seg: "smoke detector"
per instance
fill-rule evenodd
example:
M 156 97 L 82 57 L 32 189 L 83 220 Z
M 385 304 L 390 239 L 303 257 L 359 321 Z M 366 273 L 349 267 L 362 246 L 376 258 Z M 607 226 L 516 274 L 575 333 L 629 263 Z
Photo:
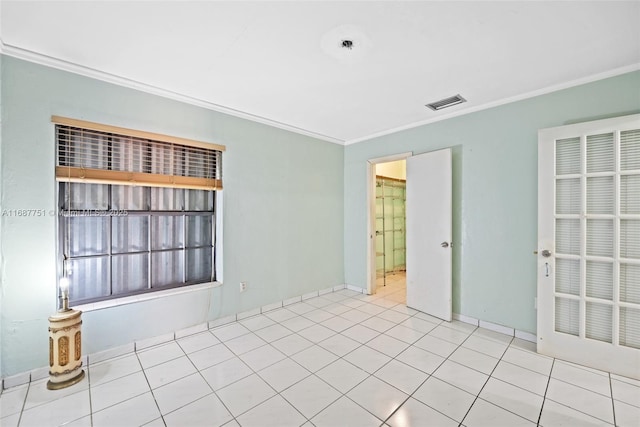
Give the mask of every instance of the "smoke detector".
M 363 29 L 355 25 L 340 25 L 329 30 L 323 34 L 320 40 L 320 47 L 323 52 L 341 62 L 352 64 L 359 62 L 368 56 L 369 52 L 372 48 L 372 42 Z

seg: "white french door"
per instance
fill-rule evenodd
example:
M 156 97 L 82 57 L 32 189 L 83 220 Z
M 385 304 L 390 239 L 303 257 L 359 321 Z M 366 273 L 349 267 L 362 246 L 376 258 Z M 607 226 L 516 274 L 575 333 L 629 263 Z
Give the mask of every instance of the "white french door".
M 407 161 L 406 206 L 406 258 L 407 306 L 451 322 L 452 312 L 452 255 L 451 248 L 452 226 L 452 161 L 450 148 L 409 157 Z
M 640 379 L 640 114 L 540 130 L 539 134 L 538 229 L 538 352 L 551 356 L 631 377 Z

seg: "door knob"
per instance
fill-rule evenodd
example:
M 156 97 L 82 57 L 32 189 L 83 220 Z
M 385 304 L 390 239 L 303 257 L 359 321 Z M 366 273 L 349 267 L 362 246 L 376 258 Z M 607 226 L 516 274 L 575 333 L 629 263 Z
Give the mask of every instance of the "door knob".
M 445 241 L 446 242 L 442 242 L 441 245 L 444 249 L 445 248 L 449 247 L 449 243 Z
M 541 255 L 546 258 L 550 257 L 551 255 L 551 251 L 544 249 L 546 250 L 542 250 Z

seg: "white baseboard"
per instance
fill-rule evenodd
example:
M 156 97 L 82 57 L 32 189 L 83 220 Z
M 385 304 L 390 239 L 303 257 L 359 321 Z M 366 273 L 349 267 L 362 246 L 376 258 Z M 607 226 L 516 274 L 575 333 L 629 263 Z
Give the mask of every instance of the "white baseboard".
M 208 330 L 208 323 L 204 322 L 206 323 L 204 323 L 187 328 L 180 330 L 175 332 L 175 338 L 176 340 L 181 338 L 199 333 L 204 332 Z
M 537 335 L 527 332 L 484 321 L 457 313 L 453 313 L 452 317 L 456 320 L 490 330 L 521 339 L 531 342 L 537 343 Z
M 283 307 L 289 305 L 301 302 L 302 301 L 302 297 L 300 296 L 296 296 L 298 297 L 289 298 L 282 301 L 283 305 Z
M 168 333 L 158 336 L 145 339 L 139 341 L 135 341 L 135 351 L 137 351 L 168 342 L 175 340 L 175 332 Z
M 456 320 L 469 324 L 476 326 L 480 325 L 479 324 L 479 320 L 474 318 L 456 313 L 453 313 L 452 316 L 454 320 Z
M 39 368 L 26 372 L 7 377 L 0 381 L 0 387 L 4 390 L 44 379 L 49 378 L 49 366 Z M 86 355 L 82 357 L 82 365 L 83 369 L 87 369 L 88 365 L 88 356 Z
M 357 286 L 342 284 L 290 298 L 250 310 L 226 316 L 176 331 L 126 344 L 83 356 L 83 367 L 88 367 L 89 363 L 93 364 L 148 348 L 199 333 L 269 311 L 274 310 L 312 298 L 332 292 L 338 292 L 345 289 L 364 294 L 366 290 Z M 3 390 L 25 384 L 45 378 L 49 375 L 49 367 L 42 367 L 0 379 L 0 390 Z
M 312 292 L 304 294 L 301 296 L 302 300 L 304 300 L 312 298 L 319 296 L 319 291 L 315 291 L 313 292 Z
M 31 381 L 31 372 L 26 372 L 7 377 L 2 380 L 3 389 L 6 389 L 22 385 L 27 384 Z
M 283 307 L 283 301 L 280 301 L 278 302 L 266 305 L 261 307 L 261 313 L 263 313 L 277 309 Z
M 506 335 L 511 336 L 515 336 L 515 329 L 511 328 L 501 325 L 481 320 L 479 322 L 479 327 L 486 329 Z
M 366 293 L 366 289 L 356 286 L 347 284 L 345 288 L 359 293 L 365 294 Z
M 99 363 L 100 362 L 127 354 L 135 351 L 135 343 L 130 343 L 125 345 L 116 347 L 110 349 L 95 353 L 90 354 L 87 361 L 91 364 Z
M 238 320 L 236 315 L 234 314 L 232 315 L 231 315 L 216 319 L 208 322 L 208 325 L 209 329 L 215 328 L 221 326 L 234 322 Z
M 49 368 L 47 367 L 43 367 L 31 371 L 31 379 L 30 379 L 32 382 L 40 380 L 49 377 Z M 86 365 L 87 358 L 85 355 L 82 359 L 82 366 L 86 368 L 87 364 Z
M 333 286 L 328 288 L 322 289 L 318 291 L 318 296 L 334 292 Z
M 261 313 L 260 308 L 260 307 L 257 308 L 249 310 L 236 314 L 237 320 L 241 320 L 245 319 L 249 317 L 255 316 Z
M 138 341 L 91 354 L 83 357 L 83 367 L 88 367 L 89 363 L 93 364 L 168 342 L 241 320 L 262 313 L 280 308 L 331 292 L 336 292 L 345 289 L 364 294 L 366 290 L 356 286 L 344 284 L 299 296 L 290 298 L 255 309 L 223 317 L 201 324 L 170 333 Z M 527 341 L 537 343 L 537 338 L 535 334 L 517 330 L 457 313 L 453 313 L 452 317 L 456 320 Z M 18 374 L 2 379 L 0 386 L 3 390 L 48 377 L 48 367 L 44 367 Z
M 515 333 L 515 337 L 527 341 L 532 342 L 537 344 L 537 336 L 534 334 L 527 332 L 516 330 Z

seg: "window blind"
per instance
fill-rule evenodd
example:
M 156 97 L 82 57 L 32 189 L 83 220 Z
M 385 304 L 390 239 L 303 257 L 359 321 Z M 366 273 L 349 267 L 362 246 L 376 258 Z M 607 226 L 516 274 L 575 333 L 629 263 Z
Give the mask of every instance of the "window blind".
M 588 302 L 586 304 L 586 312 L 585 316 L 586 320 L 585 325 L 586 328 L 585 335 L 588 338 L 611 343 L 612 341 L 613 325 L 612 321 L 613 317 L 613 306 L 589 302 Z
M 614 266 L 612 262 L 604 262 L 588 260 L 586 262 L 586 295 L 589 297 L 604 299 L 611 301 L 613 298 L 613 290 Z
M 577 336 L 579 335 L 579 326 L 580 316 L 579 301 L 575 300 L 556 297 L 555 300 L 555 330 L 561 332 Z
M 90 184 L 114 184 L 119 185 L 193 189 L 200 190 L 222 190 L 222 153 L 224 146 L 211 144 L 158 134 L 139 131 L 54 116 L 52 120 L 56 125 L 57 156 L 56 179 L 61 182 L 80 182 Z
M 624 307 L 620 307 L 620 344 L 629 347 L 640 349 L 640 310 Z
M 580 153 L 580 138 L 578 137 L 562 139 L 556 141 L 556 175 L 563 175 L 578 174 L 581 172 Z
M 620 156 L 621 170 L 624 171 L 640 170 L 640 129 L 633 129 L 635 130 L 622 131 L 620 137 L 620 149 L 621 153 Z
M 608 172 L 615 172 L 615 164 L 614 155 L 615 151 L 614 146 L 614 133 L 606 133 L 608 134 L 590 135 L 586 137 L 587 165 L 587 173 Z

